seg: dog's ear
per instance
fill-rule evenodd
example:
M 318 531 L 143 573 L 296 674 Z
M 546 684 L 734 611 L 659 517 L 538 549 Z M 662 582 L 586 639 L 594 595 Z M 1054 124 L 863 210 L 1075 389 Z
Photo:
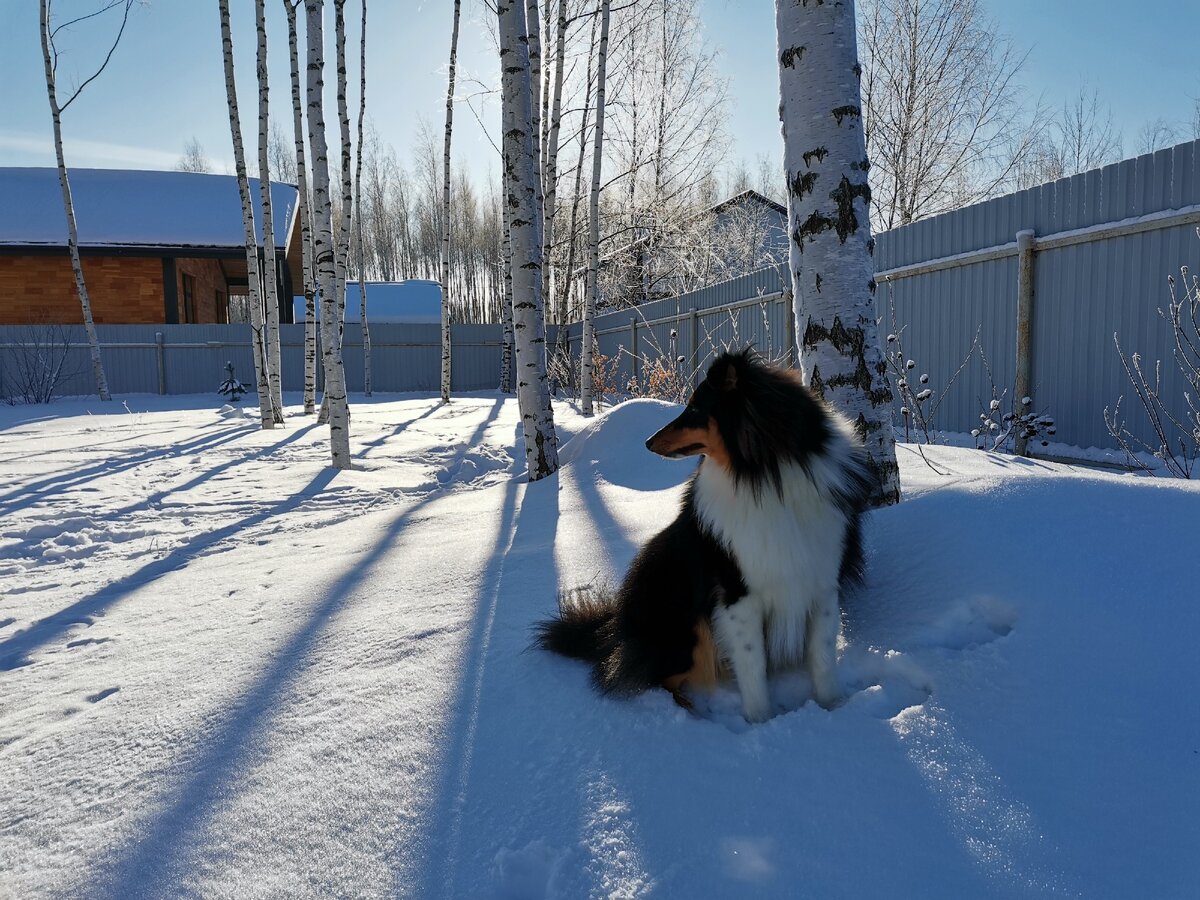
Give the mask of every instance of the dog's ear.
M 735 390 L 738 386 L 739 376 L 737 362 L 731 354 L 725 353 L 711 365 L 706 377 L 707 382 L 719 392 L 723 393 Z

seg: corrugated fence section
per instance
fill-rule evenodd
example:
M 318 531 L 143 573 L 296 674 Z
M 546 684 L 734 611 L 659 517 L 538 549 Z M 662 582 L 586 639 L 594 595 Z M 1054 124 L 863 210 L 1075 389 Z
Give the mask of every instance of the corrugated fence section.
M 97 325 L 109 387 L 113 393 L 214 393 L 225 376 L 225 363 L 233 362 L 238 379 L 252 388 L 254 377 L 249 325 Z M 440 326 L 436 324 L 380 324 L 371 326 L 373 389 L 383 392 L 439 390 L 440 377 Z M 36 366 L 41 344 L 45 360 L 56 356 L 45 344 L 69 342 L 58 396 L 96 393 L 83 326 L 10 326 L 0 328 L 0 396 L 11 390 L 17 367 Z M 500 370 L 501 336 L 499 325 L 454 325 L 453 330 L 452 384 L 455 391 L 496 389 Z M 281 325 L 281 345 L 284 390 L 303 390 L 304 325 Z M 364 378 L 361 333 L 356 323 L 346 327 L 343 353 L 349 391 L 362 391 Z
M 879 235 L 876 252 L 879 310 L 887 319 L 889 301 L 893 301 L 907 352 L 938 388 L 946 386 L 978 331 L 999 389 L 1011 392 L 1015 381 L 1018 231 L 1033 230 L 1033 314 L 1031 324 L 1031 391 L 1035 406 L 1057 419 L 1059 440 L 1079 446 L 1113 446 L 1102 412 L 1124 394 L 1132 431 L 1151 444 L 1155 443 L 1114 346 L 1114 333 L 1127 353 L 1139 352 L 1152 373 L 1155 359 L 1163 360 L 1162 392 L 1184 410 L 1184 384 L 1174 366 L 1171 330 L 1157 312 L 1169 303 L 1168 277 L 1188 263 L 1194 272 L 1200 262 L 1200 142 L 1191 142 L 945 214 Z M 938 427 L 963 432 L 977 425 L 981 407 L 990 397 L 990 382 L 978 358 L 961 374 L 938 415 Z
M 1132 430 L 1149 444 L 1155 441 L 1140 408 L 1127 402 L 1134 395 L 1112 340 L 1115 332 L 1127 352 L 1139 352 L 1152 374 L 1155 359 L 1163 359 L 1162 390 L 1184 413 L 1184 384 L 1174 368 L 1172 333 L 1157 311 L 1168 303 L 1167 277 L 1185 264 L 1200 271 L 1200 142 L 1192 142 L 931 218 L 877 236 L 877 299 L 885 333 L 898 333 L 917 374 L 927 373 L 937 402 L 977 338 L 991 369 L 990 377 L 978 352 L 962 370 L 937 413 L 934 427 L 961 432 L 976 427 L 993 385 L 1012 398 L 1017 368 L 1018 232 L 1032 231 L 1033 312 L 1029 352 L 1033 406 L 1058 420 L 1058 440 L 1081 446 L 1113 446 L 1102 412 L 1124 394 Z M 610 378 L 620 390 L 644 376 L 644 365 L 674 355 L 679 372 L 693 377 L 722 346 L 753 343 L 769 358 L 789 359 L 795 335 L 784 271 L 766 269 L 699 291 L 596 317 L 599 351 L 611 360 Z M 232 360 L 243 383 L 253 379 L 247 326 L 103 326 L 99 329 L 112 391 L 186 393 L 215 391 L 226 360 Z M 438 325 L 372 325 L 374 387 L 380 391 L 437 391 L 440 359 Z M 458 325 L 454 327 L 454 390 L 494 389 L 500 368 L 500 326 Z M 282 327 L 286 390 L 302 389 L 303 325 Z M 94 392 L 85 348 L 71 349 L 61 395 Z M 0 379 L 28 350 L 31 329 L 0 328 Z M 350 390 L 361 391 L 363 372 L 359 330 L 353 324 L 346 329 L 345 361 Z M 577 369 L 582 325 L 567 327 L 573 369 Z M 68 329 L 70 341 L 83 345 L 82 327 Z

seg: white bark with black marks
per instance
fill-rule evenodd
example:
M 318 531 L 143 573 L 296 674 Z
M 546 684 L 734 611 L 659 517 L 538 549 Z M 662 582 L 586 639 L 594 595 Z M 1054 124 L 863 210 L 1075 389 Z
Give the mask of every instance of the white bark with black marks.
M 263 429 L 273 429 L 275 418 L 268 374 L 265 350 L 265 325 L 260 286 L 257 245 L 252 201 L 246 167 L 237 100 L 228 0 L 219 0 L 219 10 L 229 117 L 244 229 L 248 275 L 248 302 L 250 309 L 251 329 L 261 421 Z
M 549 303 L 554 294 L 552 255 L 555 232 L 555 224 L 557 197 L 557 167 L 561 122 L 561 105 L 563 85 L 566 35 L 568 26 L 567 0 L 559 0 L 558 7 L 553 78 L 553 99 L 549 107 L 549 126 L 543 146 L 542 167 L 544 187 L 543 294 Z M 565 337 L 566 318 L 560 306 L 555 317 L 560 328 L 558 333 Z M 550 0 L 546 0 L 548 9 Z
M 524 432 L 528 475 L 531 482 L 550 475 L 558 469 L 557 443 L 546 373 L 545 320 L 541 289 L 542 233 L 538 200 L 540 188 L 532 120 L 533 98 L 523 0 L 501 0 L 497 5 L 499 23 L 502 82 L 504 154 L 506 173 L 506 203 L 510 213 L 509 227 L 512 253 L 513 308 L 517 372 L 517 391 Z
M 892 394 L 877 328 L 867 160 L 862 121 L 853 0 L 835 3 L 822 0 L 776 0 L 782 129 L 789 200 L 790 263 L 800 364 L 807 384 L 833 407 L 850 419 L 865 442 L 869 463 L 876 480 L 871 496 L 875 506 L 899 502 L 900 489 L 892 422 Z
M 325 382 L 324 403 L 327 407 L 330 431 L 332 466 L 340 470 L 351 468 L 349 441 L 349 415 L 340 334 L 340 321 L 336 305 L 337 270 L 335 236 L 330 188 L 328 150 L 323 105 L 323 0 L 305 0 L 308 50 L 307 84 L 308 129 L 313 171 L 314 259 L 320 288 L 322 311 L 320 315 Z
M 512 393 L 513 385 L 512 373 L 515 349 L 514 344 L 513 298 L 512 289 L 512 256 L 507 203 L 507 179 L 502 176 L 502 191 L 501 214 L 503 234 L 501 256 L 502 279 L 501 314 L 503 340 L 501 354 L 500 392 L 505 393 Z
M 596 102 L 596 116 L 593 149 L 592 181 L 590 196 L 590 222 L 588 276 L 587 292 L 585 297 L 582 336 L 581 381 L 581 403 L 583 416 L 593 416 L 594 374 L 594 318 L 598 303 L 599 241 L 599 200 L 603 153 L 607 56 L 610 19 L 610 0 L 601 0 L 601 25 L 597 67 Z M 632 365 L 638 364 L 635 358 Z
M 288 18 L 294 136 L 298 190 L 298 215 L 302 233 L 303 291 L 305 298 L 304 389 L 304 413 L 308 415 L 315 412 L 316 379 L 316 311 L 313 261 L 311 212 L 310 208 L 300 83 L 296 8 L 303 0 L 282 0 Z
M 264 253 L 262 279 L 264 291 L 265 319 L 264 346 L 273 417 L 275 424 L 283 423 L 280 338 L 280 319 L 276 253 L 268 151 L 269 109 L 269 81 L 267 65 L 267 40 L 265 20 L 265 0 L 256 0 L 257 58 L 257 79 L 259 94 L 259 173 Z
M 53 42 L 54 33 L 50 26 L 49 0 L 40 0 L 40 31 L 48 100 L 51 113 L 58 171 L 68 232 L 68 249 L 89 347 L 90 359 L 99 397 L 103 402 L 111 399 L 79 252 L 77 225 L 62 139 L 61 114 L 79 94 L 82 89 L 104 69 L 123 33 L 132 1 L 124 3 L 124 16 L 121 27 L 104 62 L 92 76 L 79 85 L 66 102 L 60 106 L 58 99 L 56 77 L 57 52 Z
M 355 202 L 355 223 L 358 252 L 358 280 L 360 292 L 360 317 L 364 367 L 364 392 L 367 397 L 372 396 L 371 343 L 367 311 L 367 290 L 365 274 L 365 260 L 363 236 L 361 194 L 361 179 L 363 160 L 365 103 L 366 97 L 366 41 L 367 7 L 366 0 L 362 0 L 361 15 L 360 60 L 360 104 L 357 122 L 357 149 L 354 190 Z
M 449 402 L 451 393 L 452 361 L 450 318 L 451 165 L 454 95 L 456 76 L 457 53 L 460 25 L 461 0 L 454 0 L 452 35 L 449 60 L 443 163 L 441 284 L 441 398 L 442 402 Z

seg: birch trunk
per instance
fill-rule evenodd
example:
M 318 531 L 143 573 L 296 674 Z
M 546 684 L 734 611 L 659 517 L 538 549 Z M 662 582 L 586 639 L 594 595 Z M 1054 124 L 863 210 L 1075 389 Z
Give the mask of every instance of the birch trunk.
M 360 104 L 357 123 L 357 150 L 354 191 L 355 201 L 355 220 L 358 249 L 358 278 L 360 293 L 360 312 L 361 336 L 364 364 L 364 392 L 367 397 L 372 396 L 371 345 L 367 313 L 367 291 L 365 275 L 365 259 L 362 226 L 361 195 L 361 183 L 365 105 L 366 77 L 366 41 L 367 1 L 362 0 L 362 9 L 360 51 Z
M 599 237 L 599 199 L 602 165 L 604 130 L 607 57 L 610 15 L 610 0 L 601 0 L 601 29 L 597 65 L 596 106 L 596 119 L 593 149 L 592 179 L 590 195 L 589 252 L 587 293 L 585 297 L 582 336 L 581 383 L 581 403 L 583 416 L 593 416 L 594 370 L 594 320 L 598 299 Z M 637 362 L 635 358 L 632 363 L 635 367 Z
M 556 435 L 546 374 L 544 306 L 541 290 L 542 234 L 537 201 L 540 194 L 532 119 L 533 98 L 523 0 L 502 0 L 497 5 L 499 23 L 502 78 L 504 156 L 506 171 L 507 205 L 511 212 L 509 227 L 512 250 L 513 308 L 517 371 L 517 393 L 524 431 L 528 474 L 531 482 L 549 475 L 558 469 Z
M 596 47 L 597 19 L 593 17 L 589 47 L 584 102 L 582 112 L 582 121 L 579 133 L 579 149 L 572 198 L 571 216 L 568 237 L 568 255 L 561 286 L 559 288 L 559 309 L 560 321 L 566 321 L 569 317 L 569 304 L 571 288 L 574 280 L 579 208 L 581 201 L 582 176 L 586 154 L 587 136 L 593 85 L 593 63 Z
M 313 167 L 314 259 L 320 287 L 322 311 L 320 317 L 325 384 L 324 401 L 328 408 L 332 464 L 335 469 L 343 470 L 351 467 L 349 443 L 349 416 L 336 299 L 337 271 L 326 134 L 323 106 L 323 0 L 305 0 L 308 51 L 307 84 L 308 127 Z
M 264 319 L 259 277 L 258 255 L 252 202 L 244 155 L 234 75 L 234 61 L 230 25 L 228 0 L 218 0 L 224 61 L 224 67 L 229 117 L 245 234 L 248 277 L 248 290 L 257 387 L 262 428 L 273 429 L 275 420 L 264 348 Z
M 57 97 L 55 70 L 52 55 L 48 0 L 40 0 L 40 27 L 48 98 L 52 119 L 56 156 L 68 234 L 68 249 L 86 332 L 88 338 L 90 358 L 99 397 L 103 401 L 111 400 L 93 316 L 79 254 L 77 226 L 62 140 L 61 113 Z
M 502 393 L 512 393 L 513 383 L 512 372 L 514 352 L 514 330 L 512 280 L 512 249 L 509 225 L 507 178 L 502 175 L 504 200 L 501 205 L 503 238 L 502 243 L 502 275 L 503 283 L 501 316 L 503 340 L 501 363 L 501 382 L 500 389 Z
M 567 14 L 567 0 L 559 0 L 557 21 L 553 83 L 553 100 L 550 106 L 550 124 L 543 147 L 544 205 L 543 278 L 543 297 L 550 298 L 554 296 L 554 283 L 553 250 L 557 196 L 557 164 L 561 119 L 561 101 L 564 73 L 565 44 L 568 21 Z M 557 312 L 556 319 L 559 326 L 560 345 L 565 344 L 565 329 L 566 319 L 561 308 Z
M 342 342 L 346 301 L 345 288 L 348 270 L 353 201 L 352 182 L 352 148 L 347 93 L 346 39 L 344 13 L 345 0 L 334 0 L 337 79 L 337 105 L 340 129 L 341 147 L 341 216 L 337 250 L 337 312 L 339 347 Z
M 877 506 L 899 502 L 900 491 L 891 414 L 892 395 L 878 333 L 869 213 L 868 165 L 862 123 L 854 2 L 803 4 L 790 0 L 776 0 L 780 84 L 780 109 L 789 199 L 790 264 L 801 368 L 808 386 L 853 422 L 864 442 L 875 481 L 871 501 Z
M 441 369 L 441 402 L 449 402 L 451 390 L 452 361 L 451 357 L 450 302 L 449 282 L 450 273 L 451 205 L 451 152 L 454 96 L 460 20 L 461 0 L 454 0 L 454 6 L 447 92 L 443 166 L 442 241 L 441 268 L 441 340 L 442 346 Z
M 282 0 L 288 18 L 294 134 L 298 188 L 298 215 L 302 231 L 303 289 L 305 298 L 304 413 L 308 415 L 315 412 L 316 374 L 316 309 L 313 270 L 311 213 L 309 201 L 300 82 L 296 8 L 302 0 Z
M 267 66 L 267 41 L 265 19 L 265 0 L 256 0 L 257 58 L 257 75 L 259 94 L 259 176 L 261 200 L 264 259 L 262 283 L 264 290 L 265 320 L 264 345 L 268 380 L 271 398 L 273 421 L 277 424 L 283 423 L 280 347 L 280 320 L 277 269 L 268 151 L 269 107 L 269 82 Z

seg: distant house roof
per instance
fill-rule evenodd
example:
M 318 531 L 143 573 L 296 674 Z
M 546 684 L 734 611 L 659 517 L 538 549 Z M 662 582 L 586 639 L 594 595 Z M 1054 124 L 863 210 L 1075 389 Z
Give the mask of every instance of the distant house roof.
M 730 206 L 749 201 L 757 202 L 783 215 L 787 215 L 787 208 L 783 205 L 754 190 L 746 190 L 717 204 L 710 209 L 709 213 L 719 213 Z
M 414 279 L 400 282 L 366 282 L 368 323 L 441 323 L 441 285 L 436 281 Z M 361 307 L 358 281 L 348 281 L 346 287 L 347 298 L 345 320 L 349 322 L 359 322 Z M 303 321 L 305 317 L 304 297 L 295 297 L 295 322 Z
M 68 170 L 81 248 L 218 250 L 244 248 L 245 238 L 237 180 L 234 176 L 161 171 L 115 170 L 78 168 Z M 0 247 L 66 247 L 67 232 L 57 168 L 0 168 Z M 299 191 L 290 184 L 272 183 L 271 190 L 276 246 L 284 248 L 295 218 Z M 258 179 L 249 179 L 255 212 L 257 240 L 262 244 L 260 189 Z

